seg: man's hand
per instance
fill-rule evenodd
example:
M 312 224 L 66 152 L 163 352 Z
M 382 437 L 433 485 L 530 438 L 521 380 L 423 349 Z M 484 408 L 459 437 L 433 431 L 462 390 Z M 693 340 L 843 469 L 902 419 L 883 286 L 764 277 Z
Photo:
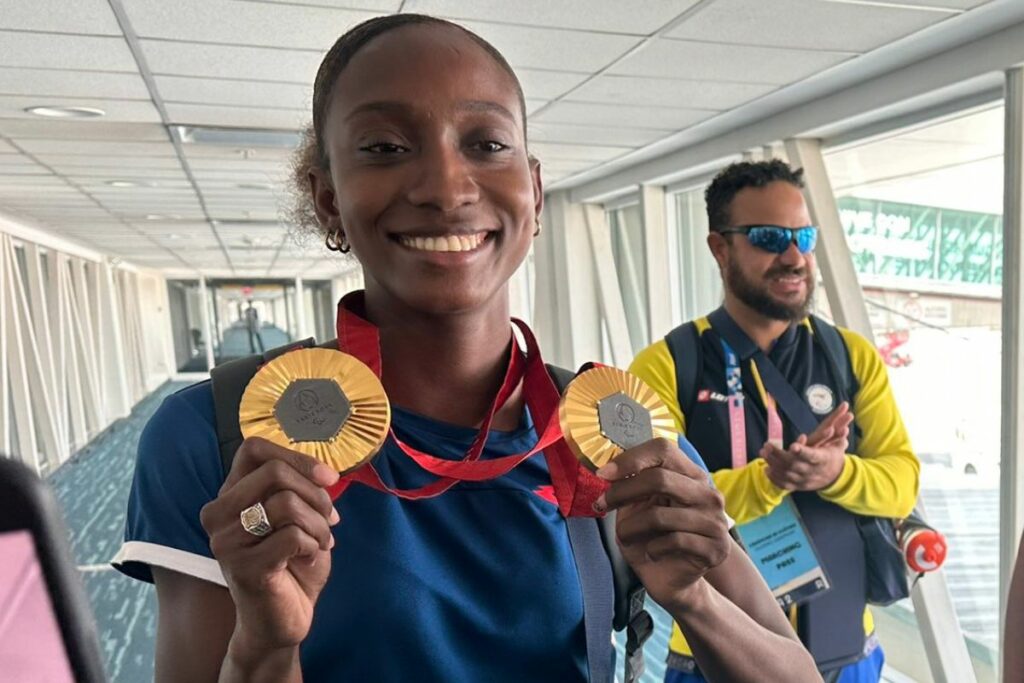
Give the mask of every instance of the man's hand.
M 687 457 L 672 443 L 664 439 L 655 439 L 624 452 L 596 473 L 612 485 L 594 506 L 599 509 L 618 510 L 616 529 L 618 543 L 625 558 L 646 588 L 651 598 L 670 611 L 686 609 L 694 588 L 705 573 L 725 560 L 732 544 L 721 494 L 710 485 L 708 475 Z
M 768 442 L 761 448 L 760 455 L 768 465 L 766 472 L 770 481 L 778 487 L 787 491 L 817 491 L 828 487 L 838 479 L 844 467 L 850 427 L 854 418 L 846 401 L 822 421 L 811 435 L 801 435 L 786 450 Z

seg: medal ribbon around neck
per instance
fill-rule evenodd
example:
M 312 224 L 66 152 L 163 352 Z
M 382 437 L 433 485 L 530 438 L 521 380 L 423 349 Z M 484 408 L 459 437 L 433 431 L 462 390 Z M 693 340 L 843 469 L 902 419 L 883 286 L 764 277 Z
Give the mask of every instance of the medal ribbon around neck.
M 583 468 L 565 443 L 559 419 L 560 395 L 546 369 L 535 338 L 528 326 L 520 320 L 511 319 L 522 334 L 526 345 L 525 359 L 513 333 L 511 352 L 503 383 L 490 407 L 477 435 L 461 460 L 451 460 L 437 457 L 416 449 L 401 441 L 391 428 L 389 438 L 422 469 L 438 477 L 434 482 L 415 489 L 396 489 L 385 484 L 373 464 L 369 463 L 346 475 L 327 491 L 336 500 L 354 481 L 410 501 L 441 495 L 460 481 L 483 481 L 501 477 L 538 452 L 544 452 L 560 512 L 564 516 L 596 516 L 592 503 L 607 489 L 607 483 Z M 539 439 L 530 451 L 491 459 L 481 460 L 494 416 L 507 401 L 520 382 L 523 382 L 525 402 L 533 418 Z M 339 350 L 354 356 L 364 363 L 380 378 L 382 370 L 379 331 L 374 325 L 354 312 L 353 308 L 362 308 L 362 291 L 345 296 L 338 304 L 337 329 Z

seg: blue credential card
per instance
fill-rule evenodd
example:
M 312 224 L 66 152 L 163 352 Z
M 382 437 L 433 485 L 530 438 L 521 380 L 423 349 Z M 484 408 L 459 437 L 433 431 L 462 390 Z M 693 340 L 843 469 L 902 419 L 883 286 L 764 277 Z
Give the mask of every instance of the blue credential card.
M 787 498 L 769 514 L 736 527 L 739 539 L 781 606 L 786 607 L 804 602 L 828 590 L 830 585 L 817 557 L 816 552 L 792 500 Z

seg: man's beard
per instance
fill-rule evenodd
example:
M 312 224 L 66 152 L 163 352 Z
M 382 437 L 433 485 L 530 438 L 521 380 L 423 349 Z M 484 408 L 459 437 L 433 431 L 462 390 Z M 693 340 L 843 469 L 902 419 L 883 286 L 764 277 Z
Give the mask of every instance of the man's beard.
M 801 303 L 788 304 L 771 297 L 766 285 L 759 286 L 747 278 L 730 253 L 726 276 L 726 284 L 730 292 L 751 309 L 770 319 L 788 322 L 800 321 L 808 315 L 814 287 L 813 279 L 807 277 L 806 268 L 777 267 L 770 270 L 764 275 L 764 280 L 770 280 L 776 277 L 788 275 L 797 275 L 804 278 L 807 286 L 807 295 Z

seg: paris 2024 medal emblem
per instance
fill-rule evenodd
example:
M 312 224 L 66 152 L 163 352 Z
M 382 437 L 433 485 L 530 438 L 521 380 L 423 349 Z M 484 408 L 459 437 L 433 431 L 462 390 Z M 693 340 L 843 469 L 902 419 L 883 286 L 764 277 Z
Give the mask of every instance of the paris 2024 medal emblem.
M 313 457 L 343 474 L 351 471 L 372 459 L 386 439 L 390 424 L 390 405 L 379 379 L 366 365 L 351 355 L 332 349 L 310 348 L 287 352 L 265 364 L 250 381 L 242 398 L 239 414 L 243 437 L 260 437 Z
M 592 470 L 598 469 L 626 450 L 658 437 L 675 441 L 676 434 L 672 417 L 667 407 L 657 394 L 640 379 L 629 373 L 612 367 L 596 366 L 579 374 L 568 386 L 561 400 L 559 416 L 566 442 L 579 460 Z

